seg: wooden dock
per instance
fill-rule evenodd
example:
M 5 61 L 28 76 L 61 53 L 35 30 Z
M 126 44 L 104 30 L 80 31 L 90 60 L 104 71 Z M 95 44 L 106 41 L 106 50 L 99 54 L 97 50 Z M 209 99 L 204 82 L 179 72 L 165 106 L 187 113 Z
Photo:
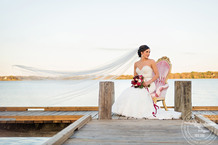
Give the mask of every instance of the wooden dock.
M 24 107 L 20 108 L 14 107 L 7 107 L 1 108 L 0 106 L 0 124 L 21 123 L 72 123 L 70 125 L 57 134 L 51 138 L 51 140 L 45 143 L 45 145 L 54 144 L 62 144 L 66 145 L 81 144 L 95 145 L 114 144 L 123 145 L 134 144 L 138 145 L 145 144 L 185 144 L 189 144 L 183 134 L 182 135 L 181 127 L 183 120 L 151 120 L 130 118 L 122 116 L 112 115 L 112 120 L 98 120 L 98 107 L 90 107 L 92 108 L 84 107 L 67 107 L 69 108 L 61 107 Z M 218 107 L 194 107 L 192 112 L 193 116 L 198 114 L 205 115 L 205 117 L 212 118 L 216 123 L 218 112 Z M 213 134 L 211 135 L 215 138 L 211 144 L 212 145 L 218 144 L 218 140 L 217 135 Z M 193 134 L 199 131 L 197 128 L 190 124 L 191 131 Z M 211 134 L 209 132 L 204 135 Z M 174 107 L 169 107 L 170 110 Z M 58 142 L 53 142 L 56 140 Z
M 38 111 L 33 112 L 23 111 L 19 112 L 13 111 L 9 111 L 11 112 L 0 112 L 0 123 L 71 123 L 77 120 L 83 116 L 86 115 L 90 115 L 94 118 L 96 118 L 98 113 L 97 111 L 70 111 L 72 112 L 66 111 L 55 111 L 37 112 Z
M 182 120 L 93 120 L 85 125 L 84 127 L 77 131 L 64 142 L 63 145 L 110 145 L 142 145 L 149 144 L 147 145 L 160 144 L 164 144 L 162 145 L 171 144 L 176 144 L 180 145 L 189 144 L 182 134 L 181 128 Z M 218 143 L 217 137 L 210 145 L 217 145 Z M 198 132 L 198 130 L 190 125 L 192 128 L 192 133 Z
M 98 111 L 95 111 L 97 107 L 0 107 L 0 123 L 72 123 L 79 119 L 80 118 L 85 115 L 90 115 L 94 118 L 97 117 Z M 30 111 L 27 110 L 32 110 Z
M 48 141 L 44 145 L 56 144 L 71 145 L 77 144 L 84 145 L 98 145 L 98 144 L 102 145 L 106 144 L 123 145 L 134 144 L 138 145 L 151 144 L 179 144 L 183 145 L 186 144 L 190 144 L 184 136 L 182 132 L 181 127 L 183 123 L 183 120 L 151 120 L 130 118 L 122 116 L 112 115 L 112 120 L 97 120 L 97 114 L 94 118 L 80 129 L 74 127 L 71 131 L 72 136 L 69 132 L 64 131 L 60 133 L 61 135 L 54 136 L 50 141 L 53 141 L 54 139 L 61 138 L 64 134 L 70 136 L 65 140 L 67 141 L 52 143 Z M 193 111 L 193 116 L 200 114 L 204 115 L 205 114 L 214 116 L 218 115 L 218 110 L 210 109 L 212 110 L 208 109 L 205 111 L 200 111 L 203 110 L 197 107 L 197 111 Z M 202 126 L 206 131 L 205 136 L 209 136 L 215 138 L 209 143 L 212 145 L 218 144 L 218 140 L 217 136 L 209 131 Z M 192 124 L 189 125 L 191 135 L 192 134 L 199 134 L 199 128 L 197 128 Z
M 184 124 L 183 120 L 150 120 L 142 119 L 128 118 L 126 117 L 113 115 L 111 120 L 93 120 L 89 122 L 82 128 L 78 131 L 75 131 L 74 134 L 69 137 L 63 144 L 64 145 L 110 145 L 142 145 L 161 144 L 166 145 L 177 144 L 179 145 L 190 144 L 185 137 L 180 127 Z M 205 136 L 209 136 L 214 139 L 208 142 L 212 145 L 218 145 L 218 137 L 214 134 L 209 131 L 204 134 Z M 199 134 L 199 129 L 192 124 L 188 125 L 190 135 L 191 134 Z M 202 114 L 218 114 L 218 111 L 205 111 L 201 113 L 198 111 L 193 111 L 193 115 Z M 206 131 L 208 130 L 202 126 Z
M 92 119 L 97 119 L 98 117 L 98 107 L 0 107 L 0 123 L 71 123 L 77 120 L 83 116 L 86 115 L 91 115 Z M 193 109 L 193 118 L 195 114 L 210 115 L 218 115 L 218 108 L 217 106 L 205 107 L 195 106 L 191 109 Z M 122 120 L 135 119 L 122 116 L 112 115 L 112 119 L 118 119 Z M 217 121 L 218 118 L 213 116 L 213 121 Z M 172 107 L 167 107 L 169 108 L 169 110 L 174 108 Z M 27 111 L 31 109 L 33 110 L 29 111 Z M 36 110 L 39 109 L 41 110 Z

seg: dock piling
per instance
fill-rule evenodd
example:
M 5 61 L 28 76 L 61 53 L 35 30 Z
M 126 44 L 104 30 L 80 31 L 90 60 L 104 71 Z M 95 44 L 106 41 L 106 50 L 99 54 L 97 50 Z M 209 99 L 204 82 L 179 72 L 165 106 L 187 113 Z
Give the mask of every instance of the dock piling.
M 99 95 L 99 114 L 98 118 L 99 120 L 106 119 L 112 119 L 112 106 L 114 102 L 114 82 L 108 81 L 104 81 L 106 82 L 100 82 Z
M 174 98 L 175 102 L 175 111 L 182 112 L 182 119 L 185 120 L 190 119 L 192 114 L 191 111 L 192 113 L 192 106 L 191 89 L 191 81 L 175 81 L 175 94 Z

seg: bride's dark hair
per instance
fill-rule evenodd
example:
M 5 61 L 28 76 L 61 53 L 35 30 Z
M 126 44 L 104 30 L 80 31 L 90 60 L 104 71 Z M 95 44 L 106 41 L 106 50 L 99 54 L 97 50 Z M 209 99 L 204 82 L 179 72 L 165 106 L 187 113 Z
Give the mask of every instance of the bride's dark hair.
M 141 45 L 138 50 L 138 56 L 141 57 L 141 52 L 143 52 L 148 49 L 151 49 L 146 45 Z

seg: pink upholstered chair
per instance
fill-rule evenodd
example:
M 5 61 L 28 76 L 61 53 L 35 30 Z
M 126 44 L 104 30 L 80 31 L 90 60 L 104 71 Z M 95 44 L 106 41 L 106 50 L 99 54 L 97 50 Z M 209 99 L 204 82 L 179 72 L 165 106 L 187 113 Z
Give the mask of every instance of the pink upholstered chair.
M 156 62 L 159 73 L 159 78 L 155 81 L 156 89 L 151 95 L 153 99 L 155 104 L 159 101 L 162 101 L 162 103 L 166 111 L 168 110 L 165 102 L 166 94 L 167 90 L 169 86 L 167 83 L 168 75 L 170 74 L 172 65 L 171 64 L 171 63 L 168 57 L 165 56 L 161 58 Z

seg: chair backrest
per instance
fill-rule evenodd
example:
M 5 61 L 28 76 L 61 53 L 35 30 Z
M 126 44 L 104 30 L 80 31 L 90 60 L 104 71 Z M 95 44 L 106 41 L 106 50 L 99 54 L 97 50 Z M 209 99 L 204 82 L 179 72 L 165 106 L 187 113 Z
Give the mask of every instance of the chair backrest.
M 161 58 L 156 61 L 156 63 L 159 73 L 159 77 L 155 82 L 156 87 L 159 88 L 157 87 L 162 86 L 166 84 L 167 82 L 168 77 L 171 71 L 172 64 L 171 63 L 168 57 L 165 56 Z M 154 73 L 153 74 L 154 76 Z

